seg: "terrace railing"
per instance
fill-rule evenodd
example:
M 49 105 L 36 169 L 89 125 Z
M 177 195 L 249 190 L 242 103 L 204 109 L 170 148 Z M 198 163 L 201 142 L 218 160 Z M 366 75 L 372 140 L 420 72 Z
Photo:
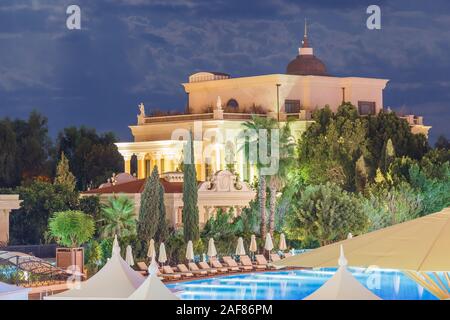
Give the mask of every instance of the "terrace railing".
M 155 116 L 147 116 L 144 120 L 145 124 L 159 123 L 168 122 L 189 121 L 210 120 L 240 120 L 244 121 L 251 120 L 253 114 L 247 113 L 221 113 L 219 117 L 218 114 L 212 113 L 204 113 L 200 114 L 185 114 L 177 115 Z M 265 117 L 265 114 L 254 114 L 257 116 Z

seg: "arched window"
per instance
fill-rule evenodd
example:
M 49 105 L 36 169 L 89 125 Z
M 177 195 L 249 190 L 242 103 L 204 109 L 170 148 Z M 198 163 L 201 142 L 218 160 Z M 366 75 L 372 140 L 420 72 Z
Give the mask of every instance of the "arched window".
M 234 99 L 230 99 L 230 101 L 229 99 L 226 105 L 227 108 L 234 109 L 238 109 L 239 107 L 239 106 L 238 102 Z

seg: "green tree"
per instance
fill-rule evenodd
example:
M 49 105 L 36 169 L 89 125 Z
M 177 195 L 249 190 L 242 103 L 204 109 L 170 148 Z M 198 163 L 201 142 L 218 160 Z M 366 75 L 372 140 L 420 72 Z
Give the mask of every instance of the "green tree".
M 50 180 L 51 172 L 50 166 L 52 166 L 49 157 L 52 147 L 52 143 L 48 133 L 48 119 L 36 111 L 32 111 L 27 121 L 23 120 L 15 120 L 13 123 L 16 139 L 17 150 L 16 155 L 16 164 L 18 180 L 17 185 L 23 180 L 30 181 L 37 177 L 44 178 L 49 181 Z
M 56 184 L 64 185 L 70 190 L 75 190 L 76 180 L 73 174 L 71 173 L 68 159 L 65 157 L 64 152 L 61 152 L 61 157 L 56 169 L 56 176 L 54 182 Z
M 288 121 L 284 126 L 280 127 L 279 123 L 278 127 L 280 131 L 279 138 L 279 150 L 278 169 L 276 173 L 269 176 L 269 189 L 270 193 L 269 200 L 269 232 L 273 237 L 275 229 L 276 205 L 278 192 L 283 188 L 288 180 L 288 175 L 292 168 L 295 162 L 294 154 L 295 152 L 295 145 L 290 128 L 290 124 Z
M 64 211 L 62 212 L 56 212 L 50 220 L 49 223 L 49 229 L 50 233 L 56 240 L 59 244 L 68 247 L 77 247 L 91 239 L 94 233 L 94 222 L 92 218 L 80 211 Z
M 298 146 L 298 164 L 301 171 L 304 175 L 305 182 L 313 184 L 322 184 L 329 181 L 337 184 L 350 191 L 355 190 L 355 168 L 357 160 L 363 155 L 366 159 L 368 155 L 367 142 L 367 127 L 365 118 L 359 117 L 356 108 L 349 104 L 344 104 L 338 108 L 336 114 L 332 113 L 327 105 L 324 109 L 317 110 L 313 115 L 314 122 L 303 134 Z
M 48 182 L 40 181 L 34 181 L 26 185 L 20 187 L 15 190 L 19 195 L 22 202 L 20 208 L 10 215 L 10 244 L 40 244 L 46 242 L 46 234 L 49 218 L 53 213 L 68 210 L 77 210 L 78 206 L 78 193 L 70 190 L 66 186 L 56 185 Z
M 62 151 L 68 159 L 71 165 L 72 172 L 75 176 L 77 181 L 77 186 L 79 190 L 86 190 L 88 186 L 95 187 L 106 181 L 112 174 L 123 170 L 123 159 L 114 143 L 118 141 L 115 136 L 111 131 L 103 134 L 98 134 L 95 129 L 92 129 L 82 126 L 79 128 L 73 127 L 65 128 L 59 135 L 57 139 L 57 151 L 59 155 Z
M 157 166 L 154 166 L 150 177 L 146 181 L 144 189 L 141 195 L 141 203 L 139 215 L 138 230 L 138 238 L 144 241 L 148 244 L 152 238 L 154 238 L 156 233 L 158 229 L 158 225 L 160 220 L 160 184 L 158 170 Z
M 313 239 L 317 239 L 321 245 L 325 245 L 335 241 L 345 239 L 348 233 L 358 234 L 364 232 L 367 226 L 367 217 L 365 214 L 359 198 L 343 190 L 335 184 L 328 183 L 323 185 L 311 185 L 307 187 L 295 197 L 294 210 L 287 215 L 287 220 L 286 229 L 291 239 L 308 240 Z
M 435 148 L 438 149 L 449 150 L 450 148 L 450 142 L 444 135 L 440 135 L 437 140 L 435 144 Z
M 164 202 L 164 194 L 165 194 L 163 185 L 159 182 L 159 218 L 158 225 L 155 236 L 156 241 L 160 242 L 164 242 L 168 238 L 169 234 L 169 226 L 167 222 L 166 215 L 166 210 Z
M 369 230 L 371 231 L 387 227 L 388 226 L 407 221 L 418 217 L 422 209 L 422 196 L 406 182 L 402 182 L 395 186 L 388 186 L 384 185 L 380 187 L 376 185 L 372 185 L 369 190 L 367 197 L 362 201 L 364 209 L 368 216 L 369 220 Z
M 387 173 L 392 162 L 394 161 L 395 157 L 395 150 L 391 139 L 389 138 L 385 143 L 382 150 L 382 156 L 380 162 L 380 167 L 383 173 Z
M 196 174 L 194 154 L 194 148 L 191 134 L 185 146 L 184 152 L 183 167 L 184 180 L 183 187 L 183 200 L 182 219 L 183 223 L 184 239 L 186 242 L 190 240 L 196 242 L 199 238 L 199 212 L 197 204 L 198 198 L 198 184 Z
M 96 230 L 95 236 L 96 238 L 100 236 L 101 231 L 102 227 L 101 205 L 99 196 L 95 195 L 90 195 L 92 196 L 86 196 L 82 197 L 79 199 L 78 210 L 82 211 L 91 216 L 95 222 L 96 226 L 95 230 Z
M 85 248 L 85 251 L 84 258 L 86 262 L 86 267 L 88 272 L 88 276 L 91 276 L 95 274 L 99 269 L 99 267 L 102 263 L 103 257 L 103 253 L 101 247 L 97 241 L 93 240 L 89 242 Z
M 362 154 L 358 160 L 357 160 L 355 168 L 355 181 L 356 191 L 363 193 L 365 189 L 368 182 L 368 177 L 366 165 L 365 160 L 363 155 Z
M 267 130 L 267 142 L 271 141 L 271 130 L 277 128 L 277 122 L 275 119 L 268 117 L 262 117 L 253 115 L 251 121 L 244 122 L 243 127 L 250 133 L 248 136 L 248 144 L 256 144 L 256 150 L 258 155 L 260 154 L 260 150 L 265 147 L 270 151 L 270 146 L 263 146 L 260 141 L 260 135 L 261 130 Z M 267 232 L 267 215 L 266 211 L 267 193 L 267 178 L 262 169 L 268 165 L 261 162 L 261 158 L 258 156 L 255 163 L 258 173 L 258 191 L 259 207 L 261 219 L 260 220 L 261 224 L 260 229 L 261 237 L 264 238 Z M 246 159 L 251 166 L 250 159 Z M 273 189 L 276 188 L 274 182 Z
M 106 204 L 102 205 L 101 209 L 102 213 L 102 236 L 105 238 L 111 238 L 116 235 L 120 238 L 128 237 L 136 234 L 136 222 L 134 210 L 134 204 L 132 200 L 123 194 L 122 196 L 114 196 L 109 198 Z
M 0 121 L 0 187 L 12 187 L 16 182 L 16 147 L 17 149 L 16 141 L 16 137 L 11 123 L 8 119 Z
M 426 137 L 421 134 L 413 134 L 407 121 L 398 117 L 395 112 L 382 110 L 376 116 L 370 116 L 366 118 L 368 126 L 368 146 L 371 156 L 371 165 L 375 168 L 378 166 L 383 155 L 383 148 L 387 140 L 391 139 L 397 157 L 406 156 L 415 159 L 421 159 L 424 154 L 430 149 Z

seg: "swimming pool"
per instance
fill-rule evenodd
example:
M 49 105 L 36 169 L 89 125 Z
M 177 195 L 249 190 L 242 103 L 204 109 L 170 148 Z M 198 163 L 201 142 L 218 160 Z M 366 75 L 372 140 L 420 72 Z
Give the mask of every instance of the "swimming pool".
M 181 299 L 192 300 L 285 300 L 301 300 L 313 292 L 328 280 L 334 273 L 336 269 L 329 268 L 317 270 L 296 270 L 272 271 L 256 273 L 238 274 L 204 279 L 200 279 L 184 282 L 169 284 L 169 288 L 182 291 L 178 294 Z M 437 298 L 417 284 L 401 272 L 393 270 L 383 270 L 369 271 L 357 268 L 349 268 L 356 279 L 382 299 L 391 300 L 436 300 Z

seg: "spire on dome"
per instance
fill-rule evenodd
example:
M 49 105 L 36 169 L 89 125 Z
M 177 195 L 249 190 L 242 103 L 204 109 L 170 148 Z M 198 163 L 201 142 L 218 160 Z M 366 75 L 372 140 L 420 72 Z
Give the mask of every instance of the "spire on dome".
M 304 36 L 302 42 L 302 48 L 308 48 L 309 46 L 307 36 L 307 21 L 305 17 L 304 30 Z
M 295 75 L 306 75 L 327 76 L 326 67 L 322 61 L 314 56 L 313 48 L 310 45 L 308 38 L 308 26 L 307 21 L 305 18 L 304 33 L 302 42 L 301 47 L 298 48 L 298 55 L 288 65 L 286 69 L 286 74 Z

